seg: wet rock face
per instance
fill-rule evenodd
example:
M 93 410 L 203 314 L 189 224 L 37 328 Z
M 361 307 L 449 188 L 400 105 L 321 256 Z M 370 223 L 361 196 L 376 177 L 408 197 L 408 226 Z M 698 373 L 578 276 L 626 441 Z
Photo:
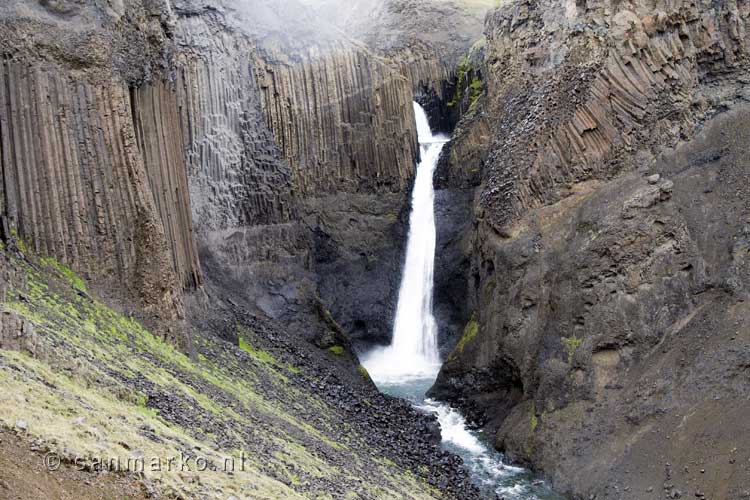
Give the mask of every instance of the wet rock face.
M 408 194 L 404 192 L 378 195 L 340 193 L 335 195 L 306 200 L 303 206 L 304 219 L 309 227 L 313 227 L 315 267 L 318 278 L 320 295 L 334 317 L 358 345 L 365 349 L 371 343 L 389 344 L 398 297 L 404 248 L 398 243 L 406 241 L 408 213 Z
M 438 340 L 444 360 L 456 342 L 461 337 L 464 327 L 470 316 L 466 295 L 468 288 L 467 278 L 469 273 L 471 244 L 469 237 L 471 226 L 471 207 L 473 200 L 473 190 L 456 190 L 443 189 L 435 191 L 436 247 L 435 264 L 433 313 L 438 325 Z
M 747 6 L 690 4 L 664 6 L 614 5 L 607 2 L 576 4 L 516 2 L 494 12 L 488 21 L 485 69 L 487 92 L 476 115 L 461 121 L 448 160 L 437 173 L 442 185 L 452 192 L 476 182 L 473 229 L 462 232 L 472 240 L 467 309 L 476 316 L 476 329 L 459 342 L 444 367 L 432 392 L 459 404 L 496 436 L 496 445 L 512 457 L 545 471 L 559 489 L 584 497 L 621 498 L 624 490 L 641 499 L 662 488 L 670 495 L 702 494 L 731 498 L 744 494 L 740 464 L 748 459 L 733 442 L 743 423 L 737 416 L 747 410 L 748 385 L 737 378 L 746 362 L 747 299 L 746 234 L 750 210 L 746 193 L 750 172 L 746 156 L 750 118 L 744 82 L 748 80 Z M 716 449 L 736 449 L 737 457 L 727 461 L 710 459 Z M 722 412 L 721 430 L 710 431 L 705 419 Z M 489 148 L 472 148 L 483 137 L 491 139 Z

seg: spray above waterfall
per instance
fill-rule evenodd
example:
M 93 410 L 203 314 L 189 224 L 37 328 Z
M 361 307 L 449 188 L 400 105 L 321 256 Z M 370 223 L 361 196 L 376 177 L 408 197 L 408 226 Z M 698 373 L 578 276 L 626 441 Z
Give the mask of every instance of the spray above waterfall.
M 418 166 L 412 196 L 412 208 L 410 216 L 406 256 L 402 277 L 394 326 L 392 343 L 387 347 L 376 349 L 363 357 L 363 363 L 374 379 L 393 382 L 404 379 L 434 377 L 439 369 L 440 361 L 437 342 L 438 332 L 437 325 L 432 312 L 434 260 L 436 240 L 433 175 L 443 147 L 448 140 L 445 135 L 433 135 L 425 112 L 419 104 L 413 103 L 420 148 L 421 160 Z

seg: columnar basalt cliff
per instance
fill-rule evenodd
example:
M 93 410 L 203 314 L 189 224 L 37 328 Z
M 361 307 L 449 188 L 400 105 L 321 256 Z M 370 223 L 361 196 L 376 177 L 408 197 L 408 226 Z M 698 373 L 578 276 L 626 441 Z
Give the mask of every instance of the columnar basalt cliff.
M 413 174 L 416 152 L 416 132 L 412 116 L 404 111 L 412 102 L 411 83 L 391 66 L 378 60 L 374 55 L 356 47 L 329 48 L 331 53 L 285 64 L 276 63 L 267 55 L 266 64 L 257 69 L 266 120 L 294 171 L 294 186 L 303 197 L 333 192 L 401 192 L 406 190 Z
M 444 366 L 433 392 L 463 406 L 494 435 L 497 447 L 545 472 L 558 488 L 584 498 L 652 498 L 690 496 L 741 498 L 747 493 L 748 456 L 741 443 L 749 388 L 742 377 L 747 361 L 747 244 L 749 164 L 746 159 L 749 116 L 748 6 L 743 4 L 690 2 L 643 4 L 537 2 L 517 1 L 500 8 L 488 18 L 483 73 L 486 90 L 475 113 L 463 119 L 454 138 L 451 156 L 439 175 L 449 192 L 471 191 L 472 222 L 453 238 L 470 238 L 467 313 L 466 333 Z M 490 137 L 490 147 L 474 146 Z
M 298 61 L 282 62 L 267 55 L 258 70 L 266 120 L 291 167 L 294 188 L 300 202 L 301 215 L 314 234 L 316 267 L 322 300 L 345 329 L 358 337 L 388 339 L 397 286 L 401 249 L 394 241 L 403 241 L 403 221 L 398 217 L 407 203 L 407 193 L 413 174 L 417 151 L 413 118 L 408 112 L 412 98 L 411 84 L 394 66 L 378 60 L 373 54 L 356 47 L 331 47 L 323 54 L 302 56 Z
M 478 1 L 473 11 L 452 2 L 373 2 L 368 0 L 345 6 L 323 2 L 311 6 L 334 27 L 345 32 L 348 38 L 331 41 L 326 33 L 314 36 L 294 23 L 282 39 L 283 53 L 274 43 L 260 49 L 255 70 L 262 97 L 265 119 L 292 170 L 293 187 L 300 203 L 301 216 L 314 235 L 314 259 L 322 301 L 345 330 L 359 341 L 388 343 L 391 333 L 403 248 L 392 243 L 404 241 L 408 197 L 418 153 L 411 103 L 415 98 L 441 106 L 453 95 L 450 82 L 459 58 L 479 35 L 480 20 L 487 5 Z M 422 30 L 429 20 L 439 25 L 428 31 Z M 309 42 L 300 49 L 300 40 Z
M 178 113 L 177 95 L 170 84 L 160 81 L 156 83 L 133 88 L 131 92 L 131 106 L 138 145 L 148 174 L 149 186 L 155 201 L 173 261 L 175 271 L 185 290 L 192 290 L 199 286 L 202 281 L 193 232 L 191 213 L 183 139 L 180 129 L 180 121 Z
M 180 129 L 184 143 L 190 198 L 198 248 L 207 282 L 206 289 L 190 297 L 191 315 L 199 318 L 216 309 L 218 303 L 231 294 L 233 303 L 283 322 L 288 330 L 311 340 L 326 337 L 330 330 L 318 313 L 318 298 L 312 258 L 312 239 L 299 218 L 299 199 L 294 196 L 292 173 L 263 118 L 260 87 L 256 84 L 255 73 L 257 48 L 251 33 L 233 26 L 224 12 L 182 3 L 175 7 L 175 43 L 180 48 L 176 58 L 175 87 Z M 231 338 L 235 335 L 231 324 L 219 333 Z
M 0 5 L 0 382 L 0 426 L 16 428 L 19 440 L 66 456 L 132 450 L 161 457 L 192 449 L 219 463 L 229 450 L 248 450 L 253 463 L 236 476 L 221 475 L 205 482 L 183 476 L 156 473 L 131 479 L 148 496 L 167 495 L 200 498 L 234 494 L 264 498 L 310 498 L 354 492 L 361 497 L 476 498 L 457 458 L 438 449 L 434 421 L 402 402 L 379 394 L 352 351 L 347 328 L 360 338 L 390 335 L 408 197 L 417 152 L 411 106 L 414 86 L 437 86 L 451 64 L 422 49 L 402 52 L 425 63 L 412 66 L 395 54 L 386 55 L 336 29 L 308 7 L 289 1 L 14 0 Z M 20 484 L 4 470 L 0 472 L 0 495 Z
M 134 101 L 146 94 L 130 93 L 128 87 L 159 67 L 163 35 L 158 12 L 135 3 L 130 19 L 123 18 L 123 12 L 109 10 L 101 17 L 95 7 L 43 3 L 24 13 L 20 2 L 12 2 L 3 6 L 2 14 L 12 21 L 2 26 L 4 58 L 0 78 L 0 110 L 3 192 L 0 210 L 7 232 L 22 239 L 29 251 L 54 257 L 102 284 L 118 301 L 135 304 L 137 310 L 150 324 L 175 336 L 175 327 L 167 323 L 182 316 L 181 285 L 194 286 L 200 282 L 200 270 L 193 251 L 190 216 L 184 195 L 185 173 L 179 145 L 161 144 L 162 152 L 136 132 L 134 118 L 147 120 L 146 130 L 159 136 L 175 138 L 168 133 L 169 118 L 160 118 L 148 104 L 142 110 L 134 109 Z M 88 31 L 77 34 L 78 39 L 66 36 L 71 16 L 88 19 Z M 136 61 L 145 54 L 157 54 L 153 58 Z M 141 51 L 139 56 L 133 59 L 131 51 Z

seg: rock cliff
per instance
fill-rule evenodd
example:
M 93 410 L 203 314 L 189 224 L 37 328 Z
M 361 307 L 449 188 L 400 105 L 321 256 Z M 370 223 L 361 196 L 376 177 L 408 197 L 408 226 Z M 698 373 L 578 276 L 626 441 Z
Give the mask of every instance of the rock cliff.
M 159 89 L 129 90 L 158 69 L 168 56 L 163 45 L 162 11 L 134 2 L 126 17 L 124 8 L 106 9 L 78 4 L 9 2 L 2 6 L 3 62 L 0 78 L 0 125 L 2 160 L 2 201 L 0 211 L 6 231 L 23 239 L 28 250 L 56 258 L 97 281 L 117 299 L 132 304 L 153 325 L 173 337 L 177 334 L 172 321 L 183 316 L 181 289 L 200 284 L 200 267 L 195 257 L 179 136 L 174 134 L 175 109 L 160 114 Z M 165 141 L 157 144 L 143 132 Z
M 748 72 L 747 4 L 726 3 L 514 2 L 497 9 L 487 20 L 483 74 L 485 91 L 474 114 L 462 118 L 441 178 L 448 193 L 466 193 L 473 216 L 451 238 L 471 241 L 461 254 L 469 257 L 465 336 L 450 355 L 432 392 L 467 408 L 493 434 L 498 449 L 547 473 L 557 488 L 581 498 L 653 498 L 695 496 L 742 498 L 747 492 L 747 456 L 740 441 L 748 389 L 743 376 L 747 338 L 747 195 Z
M 313 235 L 313 257 L 321 300 L 344 329 L 357 341 L 387 343 L 390 338 L 396 303 L 410 188 L 418 152 L 410 102 L 419 96 L 445 101 L 459 55 L 468 49 L 477 37 L 488 2 L 478 2 L 470 9 L 461 2 L 390 1 L 386 3 L 365 1 L 344 5 L 339 2 L 313 2 L 308 8 L 328 22 L 315 33 L 294 22 L 261 35 L 254 71 L 261 91 L 264 118 L 292 171 L 292 184 L 302 219 Z M 431 21 L 437 25 L 425 30 Z
M 295 1 L 12 0 L 0 6 L 0 332 L 0 376 L 4 384 L 2 426 L 30 420 L 28 439 L 51 446 L 57 428 L 66 428 L 61 453 L 75 448 L 90 453 L 99 444 L 151 450 L 201 449 L 215 457 L 223 450 L 249 446 L 265 463 L 254 465 L 250 478 L 261 498 L 312 497 L 327 492 L 357 491 L 362 497 L 394 496 L 474 498 L 456 458 L 437 449 L 432 424 L 401 403 L 378 395 L 350 348 L 349 330 L 354 338 L 388 340 L 398 284 L 405 218 L 417 151 L 411 104 L 415 90 L 440 92 L 452 65 L 425 41 L 386 51 L 322 18 L 318 11 Z M 83 403 L 91 412 L 127 420 L 127 433 L 108 427 L 104 437 L 94 431 L 81 438 L 64 408 L 71 394 L 81 402 L 91 394 L 92 379 L 98 381 L 96 400 Z M 183 478 L 159 477 L 157 490 L 202 497 L 217 490 Z M 394 428 L 408 430 L 410 444 L 400 448 Z M 356 479 L 339 465 L 363 462 Z M 343 453 L 354 433 L 367 444 Z M 464 46 L 468 37 L 446 40 L 443 47 Z M 380 485 L 373 489 L 359 488 L 360 476 Z M 230 480 L 217 486 L 223 495 L 237 486 Z M 441 8 L 443 14 L 463 12 L 455 5 Z M 407 469 L 420 477 L 412 482 L 400 474 Z M 152 330 L 182 350 L 153 337 Z M 276 457 L 289 450 L 290 460 Z

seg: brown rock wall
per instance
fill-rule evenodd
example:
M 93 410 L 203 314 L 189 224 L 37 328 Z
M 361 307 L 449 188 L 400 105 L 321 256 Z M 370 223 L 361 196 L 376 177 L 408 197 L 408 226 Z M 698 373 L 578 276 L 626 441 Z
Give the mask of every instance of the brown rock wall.
M 411 82 L 393 67 L 364 50 L 342 47 L 320 57 L 312 55 L 295 64 L 288 64 L 267 56 L 256 68 L 266 121 L 284 155 L 292 167 L 294 188 L 302 195 L 341 191 L 399 192 L 406 189 L 414 172 L 414 160 L 417 154 L 415 126 L 411 112 L 412 92 Z
M 10 228 L 23 238 L 28 248 L 40 254 L 52 256 L 82 273 L 86 278 L 121 284 L 140 297 L 149 313 L 169 317 L 180 313 L 171 256 L 149 181 L 149 174 L 138 147 L 132 118 L 130 96 L 124 84 L 114 82 L 110 85 L 92 84 L 52 65 L 5 61 L 0 72 L 0 130 L 5 200 L 2 210 Z

